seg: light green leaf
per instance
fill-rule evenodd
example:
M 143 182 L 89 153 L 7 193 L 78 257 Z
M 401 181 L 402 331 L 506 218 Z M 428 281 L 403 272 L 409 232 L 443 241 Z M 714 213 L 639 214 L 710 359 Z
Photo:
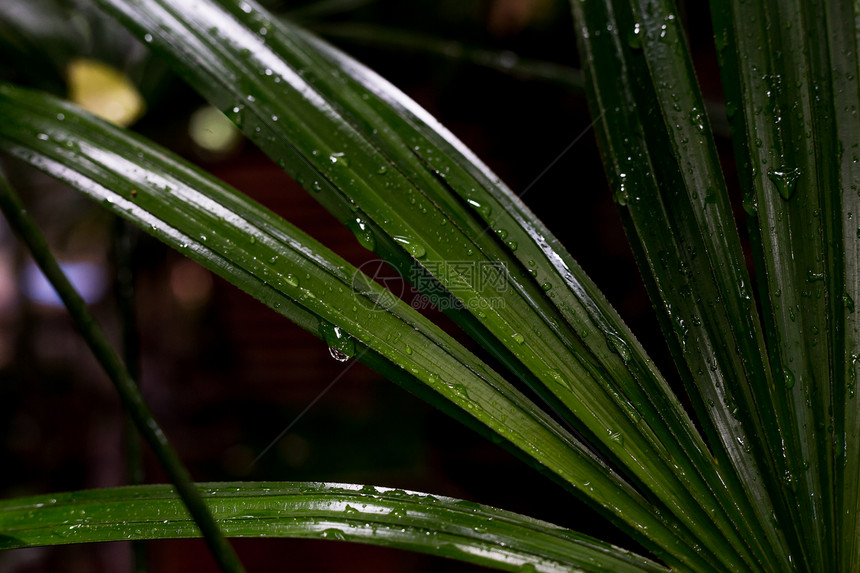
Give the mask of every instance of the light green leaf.
M 241 482 L 198 484 L 208 507 L 229 537 L 289 537 L 348 541 L 422 552 L 510 571 L 539 571 L 546 572 L 581 571 L 607 572 L 668 571 L 658 564 L 617 547 L 532 518 L 462 500 L 381 487 L 323 483 Z M 167 539 L 199 537 L 199 532 L 171 486 L 148 485 L 37 496 L 0 502 L 0 549 L 46 545 L 138 539 Z

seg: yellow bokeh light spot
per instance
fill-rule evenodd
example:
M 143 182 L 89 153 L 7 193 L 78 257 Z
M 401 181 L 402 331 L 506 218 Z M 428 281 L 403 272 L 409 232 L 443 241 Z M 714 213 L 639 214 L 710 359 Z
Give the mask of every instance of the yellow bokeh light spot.
M 70 99 L 84 109 L 106 120 L 123 127 L 128 126 L 135 122 L 145 112 L 145 101 L 128 77 L 116 69 L 104 63 L 90 59 L 80 58 L 71 61 L 67 68 L 67 77 Z
M 195 111 L 190 118 L 189 127 L 189 134 L 192 140 L 205 151 L 218 155 L 229 153 L 239 145 L 242 139 L 242 134 L 224 114 L 216 108 L 211 106 L 204 106 Z

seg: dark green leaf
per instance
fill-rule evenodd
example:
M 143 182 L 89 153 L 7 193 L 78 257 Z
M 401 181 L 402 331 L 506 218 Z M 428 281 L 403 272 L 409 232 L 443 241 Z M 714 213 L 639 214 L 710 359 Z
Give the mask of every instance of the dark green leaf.
M 667 561 L 708 567 L 693 550 L 688 531 L 673 526 L 620 477 L 478 359 L 412 309 L 305 234 L 228 187 L 147 142 L 47 96 L 2 85 L 0 92 L 0 114 L 10 119 L 0 126 L 0 147 L 63 180 L 224 277 L 305 328 L 326 339 L 329 346 L 347 355 L 353 354 L 495 439 L 504 443 L 567 487 L 580 493 Z
M 852 570 L 858 566 L 857 522 L 858 436 L 859 428 L 853 401 L 858 338 L 852 303 L 858 292 L 858 233 L 854 218 L 858 208 L 858 100 L 855 9 L 849 2 L 731 2 L 714 11 L 717 34 L 734 40 L 722 54 L 723 80 L 732 107 L 742 110 L 732 118 L 736 153 L 743 167 L 741 180 L 760 280 L 771 362 L 781 379 L 781 397 L 775 404 L 782 425 L 794 431 L 787 443 L 785 477 L 787 489 L 796 500 L 795 519 L 806 542 L 806 561 L 810 570 Z
M 521 57 L 511 51 L 495 51 L 472 47 L 457 41 L 434 37 L 409 30 L 403 30 L 359 23 L 324 23 L 308 25 L 310 30 L 336 42 L 363 45 L 392 51 L 396 50 L 436 56 L 492 69 L 524 79 L 547 82 L 581 92 L 584 86 L 581 70 L 548 61 L 537 60 Z
M 779 470 L 781 435 L 769 410 L 771 380 L 751 288 L 707 120 L 676 12 L 669 2 L 607 2 L 573 3 L 593 109 L 601 116 L 599 137 L 606 167 L 626 227 L 679 370 L 723 470 L 735 507 L 726 507 L 737 528 L 746 565 L 786 571 L 788 551 L 773 551 L 773 547 L 787 547 L 773 521 L 771 498 L 780 503 L 782 482 Z
M 343 221 L 367 229 L 376 250 L 408 276 L 417 259 L 436 280 L 454 294 L 481 323 L 476 335 L 492 334 L 489 347 L 527 381 L 541 383 L 536 389 L 575 426 L 600 443 L 602 450 L 624 467 L 624 471 L 689 529 L 706 555 L 731 561 L 733 553 L 722 536 L 712 535 L 712 526 L 731 537 L 733 527 L 723 513 L 727 503 L 714 500 L 719 491 L 702 481 L 701 472 L 716 477 L 712 468 L 678 471 L 677 466 L 693 467 L 683 453 L 678 462 L 665 448 L 678 442 L 672 436 L 696 433 L 673 399 L 663 399 L 678 430 L 664 428 L 663 415 L 638 382 L 619 389 L 606 371 L 607 364 L 624 372 L 633 352 L 630 343 L 612 321 L 593 322 L 576 319 L 577 326 L 600 333 L 588 339 L 578 334 L 512 253 L 523 247 L 510 237 L 511 229 L 492 224 L 490 233 L 481 218 L 463 208 L 470 198 L 469 186 L 449 189 L 461 185 L 436 140 L 450 137 L 431 121 L 436 136 L 405 130 L 408 117 L 374 106 L 384 90 L 399 107 L 413 110 L 415 105 L 380 81 L 364 86 L 355 78 L 372 79 L 363 68 L 343 57 L 335 66 L 321 55 L 321 48 L 289 24 L 276 21 L 253 3 L 201 2 L 192 7 L 157 1 L 125 3 L 103 0 L 105 8 L 161 52 L 190 83 L 237 122 L 249 137 L 319 197 L 320 201 Z M 506 292 L 465 280 L 456 265 L 501 264 L 510 288 Z M 522 223 L 517 226 L 542 259 L 546 257 L 539 245 L 547 240 L 533 232 L 525 234 Z M 482 177 L 491 177 L 479 163 L 473 169 Z M 655 378 L 643 358 L 645 378 Z M 684 437 L 683 445 L 695 444 L 696 437 Z M 554 259 L 551 273 L 560 274 Z M 569 288 L 571 280 L 558 280 Z

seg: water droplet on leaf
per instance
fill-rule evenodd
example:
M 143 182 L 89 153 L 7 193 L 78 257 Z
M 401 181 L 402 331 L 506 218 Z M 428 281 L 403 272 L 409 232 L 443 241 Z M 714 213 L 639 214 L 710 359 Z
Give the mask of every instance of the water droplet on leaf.
M 638 50 L 642 48 L 642 27 L 640 23 L 635 23 L 633 28 L 627 36 L 627 43 L 631 49 Z
M 790 200 L 796 191 L 797 183 L 801 173 L 799 169 L 795 168 L 790 170 L 784 169 L 779 171 L 775 170 L 768 171 L 768 176 L 775 186 L 781 197 L 785 200 Z
M 329 155 L 329 159 L 333 165 L 334 164 L 339 165 L 343 167 L 349 167 L 349 161 L 343 152 L 336 152 Z
M 751 217 L 757 217 L 757 203 L 753 195 L 748 195 L 743 198 L 742 202 L 742 206 L 745 212 Z
M 328 346 L 332 357 L 341 362 L 345 362 L 355 354 L 355 343 L 353 338 L 338 327 L 326 321 L 320 320 L 320 333 Z
M 423 258 L 426 254 L 426 249 L 419 243 L 415 242 L 404 236 L 393 236 L 394 240 L 403 245 L 408 252 L 415 258 Z
M 366 221 L 362 217 L 357 217 L 346 224 L 355 235 L 360 244 L 365 248 L 371 251 L 375 249 L 376 245 L 375 239 L 372 231 Z
M 616 333 L 609 331 L 604 331 L 607 344 L 611 351 L 619 355 L 625 364 L 629 362 L 631 358 L 631 352 L 629 347 L 625 341 Z
M 825 277 L 823 273 L 818 273 L 813 271 L 810 268 L 807 272 L 807 281 L 812 282 L 823 281 Z
M 345 541 L 346 537 L 342 531 L 338 529 L 334 528 L 330 528 L 322 531 L 321 537 L 327 539 L 332 539 L 341 541 Z
M 795 377 L 791 370 L 787 368 L 783 368 L 784 381 L 786 389 L 792 389 L 795 385 Z

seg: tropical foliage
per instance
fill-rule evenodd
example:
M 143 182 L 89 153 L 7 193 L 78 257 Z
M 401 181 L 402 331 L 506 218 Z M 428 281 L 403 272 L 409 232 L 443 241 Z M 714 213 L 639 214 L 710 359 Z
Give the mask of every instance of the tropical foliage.
M 651 554 L 643 557 L 526 516 L 431 495 L 336 484 L 288 483 L 191 484 L 121 363 L 59 272 L 12 190 L 3 184 L 3 211 L 40 261 L 116 385 L 136 425 L 164 462 L 176 488 L 152 485 L 14 499 L 0 503 L 2 547 L 205 535 L 226 570 L 241 568 L 222 536 L 314 536 L 412 549 L 512 570 L 857 571 L 860 567 L 858 504 L 860 431 L 855 392 L 859 335 L 854 304 L 859 295 L 860 136 L 856 6 L 849 2 L 738 0 L 710 3 L 716 46 L 755 270 L 750 273 L 677 7 L 669 0 L 572 0 L 586 90 L 610 186 L 697 421 L 696 425 L 637 340 L 567 251 L 514 193 L 444 127 L 384 79 L 301 27 L 249 1 L 96 0 L 96 6 L 129 30 L 355 233 L 359 242 L 426 289 L 425 294 L 498 361 L 495 369 L 424 317 L 295 226 L 154 143 L 43 92 L 7 84 L 0 86 L 0 149 L 71 185 L 325 340 L 336 358 L 360 360 L 509 450 L 603 514 Z M 496 269 L 507 288 L 463 273 L 464 266 Z

